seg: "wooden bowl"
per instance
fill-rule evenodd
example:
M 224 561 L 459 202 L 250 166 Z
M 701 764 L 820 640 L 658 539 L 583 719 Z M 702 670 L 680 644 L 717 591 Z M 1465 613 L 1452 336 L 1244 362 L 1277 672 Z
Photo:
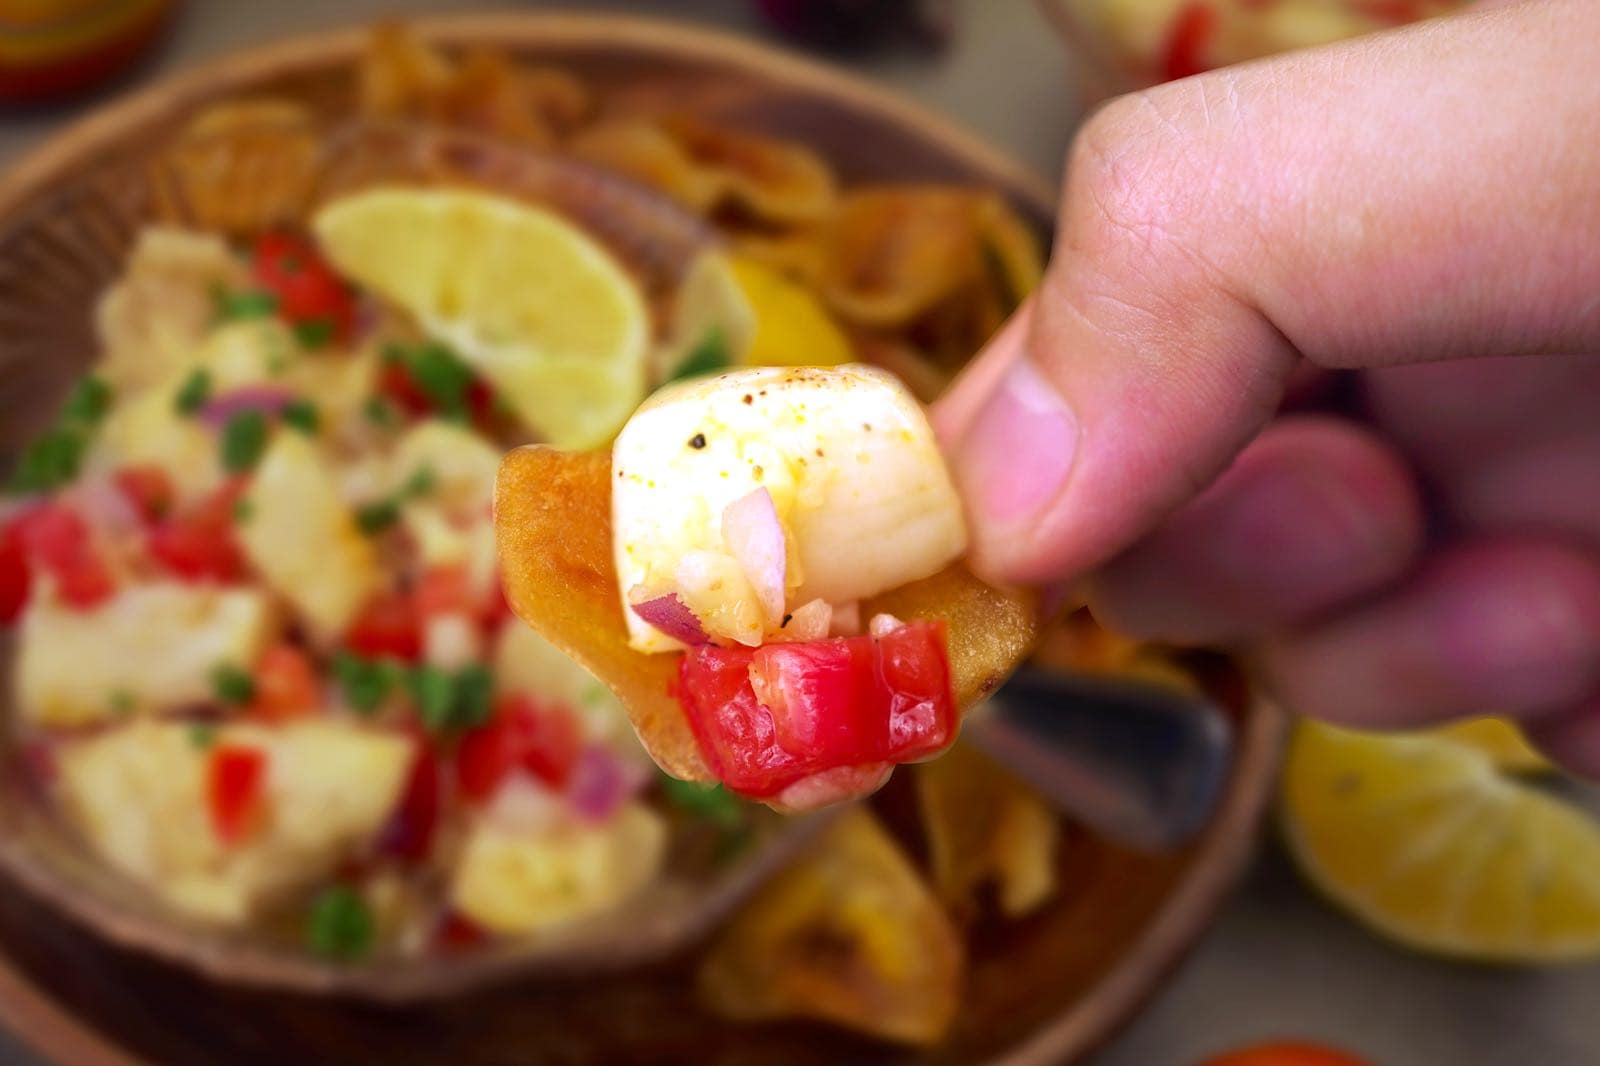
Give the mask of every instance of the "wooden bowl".
M 52 1058 L 77 1063 L 323 1060 L 330 1058 L 395 1062 L 627 1061 L 689 1058 L 712 1062 L 849 1060 L 968 1062 L 980 1059 L 1055 1062 L 1078 1056 L 1126 1019 L 1199 934 L 1250 852 L 1274 775 L 1283 722 L 1274 707 L 1235 699 L 1238 757 L 1226 797 L 1202 838 L 1180 852 L 1140 855 L 1068 828 L 1061 851 L 1063 892 L 1049 907 L 1025 921 L 977 928 L 962 1015 L 945 1045 L 924 1053 L 890 1049 L 834 1030 L 800 1023 L 736 1026 L 716 1022 L 694 1003 L 691 959 L 582 983 L 516 982 L 448 1000 L 399 1009 L 238 985 L 116 947 L 51 904 L 24 892 L 0 892 L 0 1019 Z M 843 180 L 943 181 L 994 187 L 1046 232 L 1052 208 L 1048 186 L 980 141 L 905 102 L 832 70 L 733 38 L 645 20 L 573 16 L 498 15 L 420 20 L 415 28 L 443 45 L 488 44 L 566 67 L 615 96 L 664 99 L 718 121 L 805 140 L 833 160 Z M 85 175 L 107 172 L 173 133 L 198 107 L 223 97 L 253 93 L 287 94 L 339 115 L 353 105 L 353 62 L 365 44 L 365 30 L 353 29 L 254 49 L 192 70 L 103 109 L 50 141 L 0 179 L 0 233 L 32 218 L 73 225 L 71 213 L 58 210 L 60 191 Z M 39 396 L 66 381 L 61 364 L 87 361 L 87 302 L 75 297 L 54 312 L 84 326 L 84 347 L 12 345 L 0 352 L 0 446 L 9 445 L 45 405 Z M 209 973 L 233 973 L 224 958 Z

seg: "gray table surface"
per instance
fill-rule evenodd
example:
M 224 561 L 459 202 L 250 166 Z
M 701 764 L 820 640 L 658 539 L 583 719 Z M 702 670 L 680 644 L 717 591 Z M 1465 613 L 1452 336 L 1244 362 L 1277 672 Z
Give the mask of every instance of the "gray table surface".
M 1532 974 L 1448 964 L 1402 954 L 1368 935 L 1311 895 L 1269 842 L 1239 891 L 1179 973 L 1130 1027 L 1092 1060 L 1095 1066 L 1184 1066 L 1225 1047 L 1278 1035 L 1336 1041 L 1384 1066 L 1591 1066 L 1600 1060 L 1600 966 Z M 1070 88 L 1070 64 L 1030 0 L 965 0 L 955 5 L 959 29 L 951 48 L 937 59 L 898 54 L 857 64 L 861 72 L 953 116 L 1048 175 L 1058 174 L 1061 155 L 1082 108 Z M 139 75 L 142 81 L 197 59 L 263 40 L 381 14 L 475 9 L 484 5 L 436 0 L 193 0 L 164 51 Z M 522 3 L 523 8 L 625 9 L 713 24 L 754 35 L 764 31 L 745 3 L 734 0 L 642 0 L 632 3 Z M 13 159 L 77 112 L 0 118 L 0 164 Z M 0 1066 L 38 1063 L 37 1057 L 0 1032 Z

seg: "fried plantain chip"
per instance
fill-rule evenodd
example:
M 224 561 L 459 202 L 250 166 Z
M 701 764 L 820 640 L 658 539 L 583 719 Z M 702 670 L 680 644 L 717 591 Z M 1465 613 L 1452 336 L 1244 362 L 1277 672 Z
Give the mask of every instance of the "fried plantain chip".
M 680 655 L 644 654 L 630 649 L 619 603 L 612 547 L 610 457 L 607 452 L 567 453 L 534 444 L 510 452 L 503 461 L 496 485 L 495 522 L 504 584 L 509 603 L 517 615 L 613 689 L 626 707 L 644 746 L 663 769 L 680 779 L 707 780 L 711 777 L 673 691 Z M 990 694 L 1030 651 L 1037 632 L 1036 598 L 1029 592 L 1004 591 L 985 585 L 958 563 L 935 575 L 863 603 L 863 617 L 886 611 L 902 619 L 941 618 L 946 619 L 952 678 L 959 704 L 966 708 Z
M 234 235 L 250 234 L 290 222 L 302 214 L 316 177 L 322 133 L 311 111 L 293 101 L 264 97 L 213 105 L 195 115 L 159 163 L 157 189 L 164 218 L 193 228 L 215 230 Z
M 824 259 L 818 283 L 824 295 L 841 315 L 860 326 L 882 329 L 918 329 L 920 345 L 931 351 L 950 351 L 964 360 L 1037 285 L 1042 269 L 1041 251 L 1032 231 L 998 195 L 950 186 L 887 185 L 858 189 L 844 198 L 823 237 Z
M 957 743 L 939 759 L 915 767 L 916 794 L 927 840 L 934 885 L 942 902 L 957 913 L 973 910 L 979 890 L 993 883 L 1001 912 L 1009 917 L 1021 916 L 1048 900 L 1056 888 L 1055 856 L 1061 830 L 1057 817 L 1033 791 L 970 745 Z
M 485 47 L 472 49 L 455 61 L 400 24 L 376 26 L 361 66 L 361 111 L 367 117 L 418 120 L 478 132 L 520 144 L 541 148 L 553 147 L 593 111 L 593 99 L 584 84 L 566 72 L 550 67 L 518 66 L 504 50 Z
M 797 1016 L 821 1019 L 884 1039 L 915 1045 L 935 1044 L 948 1029 L 956 1013 L 964 967 L 963 945 L 955 929 L 901 850 L 869 812 L 859 808 L 843 814 L 805 858 L 771 881 L 722 931 L 701 964 L 697 981 L 702 1000 L 717 1014 L 743 1021 Z
M 660 117 L 619 117 L 595 125 L 574 138 L 570 149 L 579 157 L 632 176 L 658 188 L 700 214 L 709 214 L 724 206 L 732 205 L 765 224 L 796 224 L 818 221 L 832 212 L 836 199 L 835 179 L 824 160 L 809 149 L 795 143 L 721 128 L 685 114 Z

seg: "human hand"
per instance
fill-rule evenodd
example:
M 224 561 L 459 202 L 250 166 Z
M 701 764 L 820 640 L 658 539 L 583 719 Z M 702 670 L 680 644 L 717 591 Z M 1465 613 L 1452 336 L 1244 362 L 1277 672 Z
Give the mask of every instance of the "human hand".
M 1472 713 L 1514 713 L 1551 753 L 1578 771 L 1600 776 L 1600 355 L 1600 82 L 1592 76 L 1600 6 L 1583 0 L 1528 0 L 1199 77 L 1116 100 L 1086 123 L 1069 161 L 1054 256 L 1044 284 L 935 409 L 972 517 L 974 563 L 990 578 L 1044 582 L 1087 574 L 1091 608 L 1114 629 L 1162 640 L 1236 644 L 1291 708 L 1357 726 L 1404 727 Z M 1355 370 L 1353 399 L 1336 414 L 1280 413 L 1286 389 L 1325 370 Z

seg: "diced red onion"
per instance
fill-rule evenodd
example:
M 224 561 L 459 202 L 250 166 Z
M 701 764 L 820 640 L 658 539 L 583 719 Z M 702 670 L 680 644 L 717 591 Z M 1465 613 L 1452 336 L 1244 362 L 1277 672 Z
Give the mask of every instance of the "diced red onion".
M 647 623 L 667 636 L 686 644 L 697 645 L 708 643 L 709 638 L 698 618 L 674 592 L 634 602 L 630 591 L 630 606 L 634 613 Z
M 808 641 L 824 639 L 829 636 L 834 612 L 833 607 L 822 599 L 814 599 L 797 608 L 790 616 L 782 631 L 783 639 L 793 641 Z
M 872 637 L 881 638 L 902 627 L 905 623 L 891 614 L 885 613 L 878 613 L 869 621 L 868 632 Z
M 886 763 L 872 763 L 856 766 L 841 766 L 803 778 L 790 785 L 768 801 L 771 806 L 783 813 L 797 814 L 869 796 L 885 784 L 893 771 L 893 765 Z
M 722 534 L 729 553 L 737 560 L 758 596 L 769 630 L 780 626 L 784 613 L 786 571 L 786 550 L 784 532 L 769 490 L 762 486 L 726 506 L 722 518 Z
M 295 397 L 293 392 L 280 387 L 268 385 L 251 385 L 240 387 L 213 397 L 201 407 L 198 416 L 204 423 L 214 428 L 220 428 L 237 415 L 249 411 L 258 411 L 268 415 L 278 415 Z
M 855 636 L 861 633 L 860 601 L 851 601 L 842 605 L 834 605 L 832 609 L 830 634 L 834 636 Z
M 606 745 L 592 744 L 583 749 L 574 766 L 567 787 L 567 797 L 575 814 L 582 819 L 598 823 L 607 820 L 644 784 L 645 777 L 639 766 L 625 763 Z

